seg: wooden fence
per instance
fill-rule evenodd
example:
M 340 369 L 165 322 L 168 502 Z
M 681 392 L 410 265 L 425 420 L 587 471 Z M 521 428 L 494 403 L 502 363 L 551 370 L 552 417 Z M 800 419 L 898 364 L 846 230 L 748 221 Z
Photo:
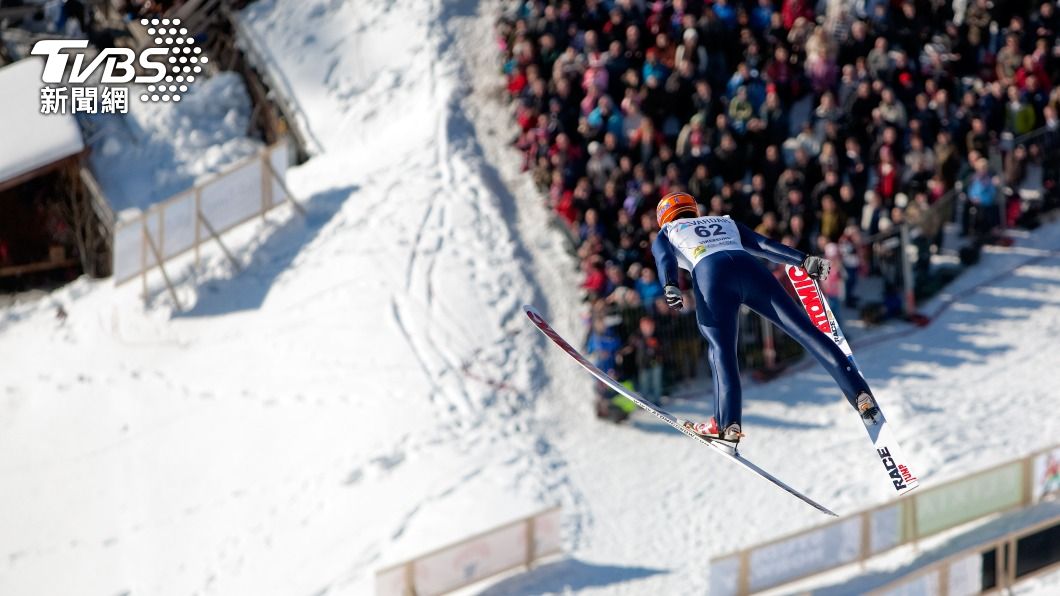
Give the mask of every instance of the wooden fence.
M 263 217 L 270 210 L 286 202 L 292 203 L 299 212 L 303 210 L 287 188 L 284 178 L 289 161 L 289 152 L 286 140 L 282 140 L 243 160 L 187 190 L 154 205 L 136 217 L 118 222 L 114 230 L 112 271 L 117 286 L 140 276 L 146 298 L 148 272 L 158 267 L 179 309 L 180 303 L 165 266 L 167 261 L 192 251 L 198 265 L 201 245 L 211 240 L 217 242 L 234 265 L 239 265 L 220 238 L 223 233 L 256 217 Z
M 935 486 L 922 488 L 896 500 L 811 528 L 711 560 L 712 595 L 744 595 L 772 588 L 853 563 L 863 563 L 874 556 L 983 517 L 1028 506 L 1054 494 L 1060 494 L 1060 445 Z
M 381 596 L 421 596 L 441 594 L 467 586 L 512 569 L 523 567 L 529 568 L 541 558 L 561 552 L 561 508 L 554 507 L 493 529 L 419 556 L 411 560 L 380 570 L 376 573 L 376 595 Z
M 1054 538 L 1060 534 L 1060 515 L 1011 533 L 1005 536 L 953 554 L 870 592 L 868 596 L 911 596 L 915 595 L 960 596 L 1007 590 L 1026 579 L 1060 569 L 1060 542 Z M 1046 541 L 1053 545 L 1052 553 L 1031 552 L 1030 548 L 1019 549 L 1022 543 L 1033 539 L 1037 542 Z

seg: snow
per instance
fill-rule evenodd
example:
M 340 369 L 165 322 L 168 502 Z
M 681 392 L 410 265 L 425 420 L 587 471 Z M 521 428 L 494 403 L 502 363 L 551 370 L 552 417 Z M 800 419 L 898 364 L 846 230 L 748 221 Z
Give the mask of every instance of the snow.
M 1022 582 L 1016 584 L 1011 591 L 1014 596 L 1051 596 L 1055 594 L 1058 585 L 1060 585 L 1060 568 L 1045 572 L 1039 575 L 1028 578 Z
M 0 114 L 0 129 L 7 140 L 17 139 L 17 143 L 6 141 L 0 145 L 0 183 L 7 181 L 80 152 L 84 147 L 81 132 L 74 117 L 68 114 L 42 114 L 40 90 L 44 85 L 41 78 L 44 62 L 43 58 L 31 57 L 0 68 Z
M 209 78 L 201 78 L 191 85 L 179 102 L 144 102 L 134 99 L 129 101 L 129 114 L 119 117 L 104 115 L 89 118 L 94 130 L 90 165 L 115 212 L 143 209 L 186 189 L 261 149 L 261 142 L 247 136 L 252 108 L 250 98 L 240 77 L 235 72 L 223 72 Z M 133 85 L 129 96 L 139 96 L 140 88 Z
M 372 594 L 375 570 L 554 504 L 563 505 L 566 557 L 483 587 L 486 593 L 700 594 L 710 589 L 709 558 L 823 522 L 823 516 L 644 415 L 618 427 L 594 420 L 589 377 L 526 322 L 519 305 L 535 303 L 568 338 L 581 331 L 574 264 L 505 142 L 510 134 L 504 106 L 496 101 L 491 26 L 496 3 L 401 1 L 382 3 L 260 1 L 242 12 L 270 67 L 303 108 L 320 153 L 288 174 L 289 186 L 309 207 L 306 219 L 282 207 L 224 239 L 242 259 L 239 273 L 212 251 L 198 271 L 182 260 L 170 269 L 187 312 L 176 312 L 157 275 L 152 278 L 149 305 L 141 306 L 137 286 L 82 279 L 44 297 L 0 308 L 0 353 L 10 374 L 0 380 L 0 471 L 14 489 L 0 495 L 0 594 L 299 594 Z M 1051 445 L 1060 434 L 1060 418 L 1042 414 L 1060 377 L 1053 350 L 1060 316 L 1060 224 L 1053 223 L 1020 240 L 1015 248 L 992 251 L 923 310 L 940 316 L 927 328 L 888 327 L 861 338 L 853 348 L 926 487 Z M 824 372 L 815 365 L 745 389 L 746 456 L 843 515 L 889 499 L 861 426 Z M 149 148 L 179 116 L 157 107 L 136 117 Z M 184 115 L 192 122 L 216 122 L 222 110 L 206 100 Z M 688 399 L 675 406 L 680 416 L 707 416 L 705 401 Z M 216 161 L 232 159 L 242 148 L 226 133 Z M 984 425 L 1004 425 L 1020 432 L 983 434 Z M 187 139 L 187 159 L 207 148 Z M 63 323 L 53 316 L 59 304 L 70 314 Z M 142 178 L 142 189 L 167 182 Z

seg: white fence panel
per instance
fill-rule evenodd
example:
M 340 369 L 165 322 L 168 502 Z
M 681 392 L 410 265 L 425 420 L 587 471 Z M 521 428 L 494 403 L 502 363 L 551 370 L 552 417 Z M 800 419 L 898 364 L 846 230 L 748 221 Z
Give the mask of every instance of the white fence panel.
M 442 594 L 481 581 L 504 571 L 533 563 L 537 558 L 562 552 L 561 510 L 557 507 L 463 540 L 412 560 L 378 571 L 376 575 L 376 594 L 380 596 L 405 596 L 409 594 L 420 596 Z
M 271 191 L 268 196 L 271 196 L 271 204 L 269 207 L 280 204 L 288 199 L 280 181 L 285 179 L 287 169 L 291 157 L 289 152 L 288 143 L 282 142 L 274 146 L 269 156 L 269 162 L 275 174 L 275 177 L 266 172 L 267 179 L 271 185 Z
M 388 596 L 405 596 L 412 593 L 412 587 L 408 581 L 407 570 L 405 566 L 397 566 L 378 572 L 375 579 L 376 594 Z
M 114 232 L 114 277 L 116 285 L 123 283 L 143 273 L 146 253 L 146 269 L 157 266 L 153 253 L 143 242 L 143 232 L 145 224 L 150 238 L 164 260 L 170 259 L 210 239 L 209 230 L 199 222 L 196 210 L 195 195 L 199 194 L 199 211 L 214 230 L 220 234 L 288 200 L 293 200 L 283 189 L 282 177 L 286 175 L 290 154 L 287 141 L 282 140 L 232 168 L 195 187 L 153 206 L 138 217 L 118 225 Z
M 562 519 L 561 510 L 557 508 L 546 512 L 534 518 L 532 522 L 534 528 L 533 539 L 534 537 L 533 553 L 534 559 L 561 552 L 562 548 L 562 528 L 561 523 Z
M 143 221 L 146 225 L 149 243 L 145 250 L 146 257 L 145 261 L 147 269 L 156 266 L 158 263 L 151 248 L 151 243 L 153 243 L 154 248 L 161 251 L 158 240 L 160 236 L 161 224 L 157 211 L 151 211 L 147 212 Z
M 902 541 L 901 523 L 903 503 L 896 503 L 892 505 L 872 512 L 870 518 L 871 522 L 870 539 L 870 554 L 880 553 L 899 545 Z
M 166 203 L 161 212 L 164 232 L 160 249 L 164 259 L 172 258 L 194 247 L 196 239 L 195 232 L 195 227 L 197 223 L 194 192 L 179 196 L 175 199 Z
M 740 564 L 740 555 L 736 554 L 720 559 L 712 561 L 710 565 L 710 574 L 711 594 L 715 596 L 735 596 L 739 594 Z
M 454 548 L 446 550 L 416 561 L 413 574 L 417 594 L 430 595 L 441 594 L 486 578 L 526 562 L 527 526 L 523 523 L 518 523 L 486 534 Z
M 821 528 L 817 530 L 752 550 L 750 554 L 749 588 L 753 592 L 774 586 L 827 569 L 858 560 L 860 553 L 862 523 L 860 517 L 852 517 Z
M 138 219 L 135 225 L 126 225 L 117 227 L 114 233 L 113 251 L 114 255 L 113 273 L 116 283 L 120 284 L 138 275 L 141 271 L 141 264 L 143 244 L 142 239 L 142 229 Z
M 231 170 L 223 176 L 204 185 L 201 189 L 200 208 L 204 216 L 218 233 L 236 225 L 260 213 L 262 208 L 262 163 L 257 159 Z
M 955 561 L 949 565 L 948 576 L 948 596 L 971 596 L 982 592 L 982 556 L 978 551 Z

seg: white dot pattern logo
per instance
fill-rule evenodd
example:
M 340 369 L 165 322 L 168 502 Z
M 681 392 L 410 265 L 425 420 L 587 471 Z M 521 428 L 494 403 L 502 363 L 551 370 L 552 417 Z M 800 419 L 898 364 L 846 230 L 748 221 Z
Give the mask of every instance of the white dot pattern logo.
M 195 79 L 191 72 L 199 73 L 203 70 L 197 65 L 207 63 L 207 57 L 202 53 L 202 49 L 195 45 L 195 39 L 189 35 L 189 30 L 181 25 L 180 19 L 145 19 L 140 19 L 140 24 L 145 27 L 148 35 L 152 37 L 156 46 L 165 47 L 170 53 L 167 60 L 169 68 L 164 79 L 165 84 L 147 85 L 147 93 L 140 94 L 141 101 L 179 102 L 182 94 L 187 92 L 188 88 L 186 84 L 176 85 L 172 83 L 192 83 Z M 188 63 L 195 64 L 193 69 Z

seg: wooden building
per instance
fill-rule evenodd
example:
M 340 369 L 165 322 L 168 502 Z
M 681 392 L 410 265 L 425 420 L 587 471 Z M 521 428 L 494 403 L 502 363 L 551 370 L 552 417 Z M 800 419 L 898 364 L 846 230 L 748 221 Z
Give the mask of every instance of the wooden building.
M 0 292 L 51 286 L 71 280 L 84 273 L 99 277 L 108 275 L 110 267 L 110 232 L 113 216 L 84 165 L 88 151 L 75 118 L 69 114 L 42 114 L 40 96 L 43 58 L 31 57 L 0 68 Z

